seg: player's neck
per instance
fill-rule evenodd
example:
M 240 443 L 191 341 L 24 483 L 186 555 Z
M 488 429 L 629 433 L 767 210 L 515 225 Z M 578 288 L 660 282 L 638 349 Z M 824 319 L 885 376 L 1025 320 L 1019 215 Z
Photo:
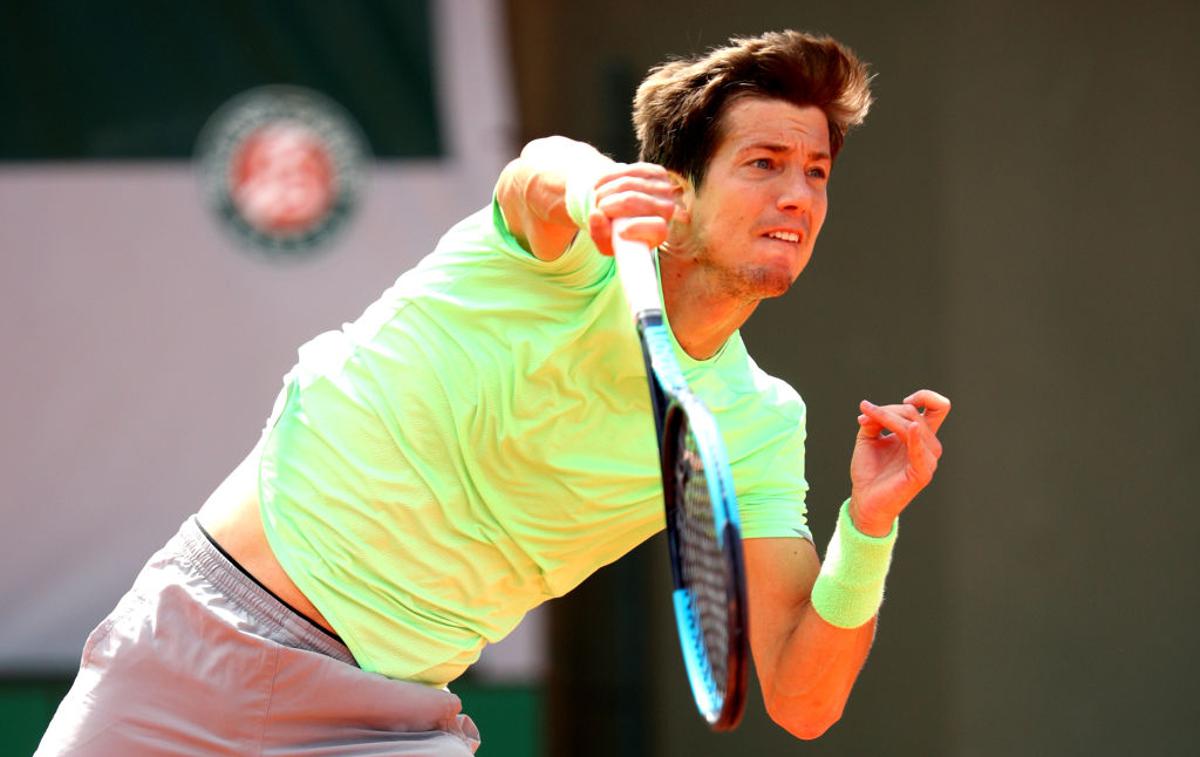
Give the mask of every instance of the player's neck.
M 662 287 L 664 303 L 673 334 L 682 348 L 694 359 L 705 360 L 716 354 L 730 337 L 749 318 L 760 300 L 749 301 L 729 296 L 707 280 L 702 269 L 691 266 L 674 264 L 660 258 Z

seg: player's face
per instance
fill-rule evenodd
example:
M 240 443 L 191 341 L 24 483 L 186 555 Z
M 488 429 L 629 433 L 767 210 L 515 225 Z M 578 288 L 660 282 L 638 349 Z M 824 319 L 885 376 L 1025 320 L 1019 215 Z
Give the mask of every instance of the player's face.
M 781 100 L 747 97 L 730 104 L 723 117 L 723 136 L 711 159 L 703 183 L 691 199 L 687 237 L 682 243 L 715 278 L 714 283 L 730 294 L 755 300 L 785 294 L 807 263 L 827 212 L 827 188 L 832 162 L 827 119 L 821 110 L 811 106 L 801 107 Z

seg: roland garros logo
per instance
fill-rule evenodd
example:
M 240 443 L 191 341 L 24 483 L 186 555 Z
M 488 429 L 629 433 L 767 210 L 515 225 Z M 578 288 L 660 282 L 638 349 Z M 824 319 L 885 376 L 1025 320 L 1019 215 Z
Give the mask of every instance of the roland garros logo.
M 272 86 L 253 89 L 234 98 L 216 112 L 202 131 L 196 150 L 205 200 L 236 238 L 251 248 L 266 254 L 310 252 L 326 244 L 353 214 L 361 184 L 366 142 L 348 114 L 332 100 L 311 90 L 287 86 Z

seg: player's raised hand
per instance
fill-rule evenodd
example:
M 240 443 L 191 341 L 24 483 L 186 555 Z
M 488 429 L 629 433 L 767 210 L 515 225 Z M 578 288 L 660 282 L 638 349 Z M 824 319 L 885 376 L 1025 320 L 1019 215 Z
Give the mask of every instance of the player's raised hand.
M 625 235 L 657 249 L 667 238 L 670 221 L 675 212 L 676 202 L 681 190 L 664 167 L 650 163 L 615 164 L 611 170 L 600 177 L 595 186 L 595 206 L 589 217 L 589 232 L 599 251 L 606 255 L 612 255 L 612 221 L 619 218 L 635 219 L 628 227 Z
M 942 447 L 937 432 L 950 411 L 950 400 L 932 390 L 920 390 L 905 398 L 902 404 L 878 406 L 865 400 L 860 404 L 859 430 L 851 463 L 851 515 L 860 530 L 869 535 L 882 536 L 888 533 L 894 520 L 920 491 L 931 481 L 942 453 Z

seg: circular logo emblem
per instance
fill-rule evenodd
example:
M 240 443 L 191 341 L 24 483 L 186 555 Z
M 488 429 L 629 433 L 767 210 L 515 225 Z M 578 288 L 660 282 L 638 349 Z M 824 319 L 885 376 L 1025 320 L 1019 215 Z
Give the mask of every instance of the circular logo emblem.
M 220 108 L 202 130 L 196 149 L 204 197 L 233 235 L 252 249 L 270 255 L 312 252 L 327 243 L 352 215 L 361 187 L 366 141 L 347 112 L 330 99 L 314 91 L 292 86 L 267 86 L 244 92 Z

